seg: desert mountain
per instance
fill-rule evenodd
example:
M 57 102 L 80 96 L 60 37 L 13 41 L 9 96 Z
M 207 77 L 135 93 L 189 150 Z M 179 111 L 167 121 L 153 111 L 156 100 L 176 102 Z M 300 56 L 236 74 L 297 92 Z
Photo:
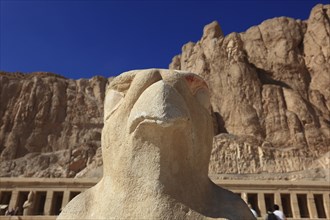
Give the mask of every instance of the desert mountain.
M 213 22 L 205 27 L 202 38 L 196 43 L 190 42 L 183 46 L 181 54 L 173 58 L 170 68 L 190 71 L 200 74 L 208 83 L 212 95 L 211 100 L 218 127 L 217 134 L 214 139 L 214 146 L 210 166 L 210 174 L 218 175 L 225 173 L 288 173 L 311 169 L 311 173 L 322 176 L 319 169 L 325 169 L 324 176 L 329 165 L 330 133 L 330 5 L 318 5 L 313 8 L 307 22 L 285 17 L 273 18 L 253 27 L 242 33 L 234 33 L 224 36 L 218 23 Z M 295 174 L 285 178 L 300 178 Z
M 329 179 L 330 155 L 330 5 L 317 5 L 312 9 L 309 19 L 305 21 L 284 17 L 270 19 L 241 33 L 234 33 L 224 36 L 218 23 L 214 22 L 205 26 L 202 38 L 196 43 L 190 42 L 182 47 L 182 53 L 173 58 L 170 68 L 189 71 L 199 74 L 207 81 L 211 94 L 211 101 L 214 114 L 215 133 L 213 149 L 208 173 L 215 178 L 299 179 Z M 58 75 L 49 73 L 39 73 L 25 74 L 0 72 L 0 145 L 1 161 L 0 176 L 52 177 L 101 176 L 102 164 L 100 145 L 101 131 L 103 124 L 103 103 L 106 85 L 110 79 L 99 77 L 76 80 L 66 79 Z

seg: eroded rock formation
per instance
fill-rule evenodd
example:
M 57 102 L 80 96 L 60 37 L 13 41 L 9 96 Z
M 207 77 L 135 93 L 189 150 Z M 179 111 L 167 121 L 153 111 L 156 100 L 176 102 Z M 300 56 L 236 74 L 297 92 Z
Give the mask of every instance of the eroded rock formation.
M 210 174 L 214 175 L 224 173 L 259 173 L 263 172 L 282 173 L 304 170 L 313 167 L 329 169 L 329 160 L 324 163 L 323 156 L 329 151 L 330 143 L 330 27 L 329 19 L 330 14 L 330 5 L 317 5 L 313 9 L 307 22 L 284 17 L 267 20 L 257 26 L 252 27 L 243 33 L 232 33 L 224 37 L 217 21 L 205 26 L 201 40 L 196 43 L 188 42 L 182 49 L 182 54 L 173 58 L 170 68 L 191 71 L 199 74 L 206 79 L 211 91 L 211 101 L 218 127 L 219 135 L 215 137 L 210 166 Z
M 95 77 L 91 79 L 70 80 L 54 74 L 46 73 L 20 74 L 7 73 L 1 72 L 0 77 L 0 141 L 1 163 L 1 176 L 23 176 L 46 177 L 73 177 L 90 162 L 100 145 L 101 131 L 103 124 L 103 104 L 107 79 L 100 77 Z
M 210 89 L 216 134 L 212 151 L 209 172 L 215 178 L 247 178 L 246 174 L 252 174 L 252 178 L 283 179 L 330 179 L 329 173 L 330 165 L 329 153 L 330 141 L 330 26 L 329 28 L 330 5 L 317 5 L 312 10 L 308 20 L 302 21 L 284 17 L 270 19 L 241 33 L 234 33 L 224 36 L 218 23 L 214 22 L 206 26 L 202 38 L 196 43 L 190 42 L 183 46 L 181 55 L 175 56 L 169 68 L 198 73 L 205 79 Z M 0 73 L 0 141 L 1 163 L 0 176 L 57 177 L 102 177 L 101 138 L 101 130 L 103 126 L 103 103 L 105 86 L 108 80 L 101 77 L 95 77 L 91 79 L 71 80 L 53 74 L 37 73 L 29 75 Z M 227 176 L 230 174 L 241 174 L 238 176 Z
M 103 177 L 98 184 L 73 199 L 62 211 L 58 219 L 225 219 L 255 219 L 251 211 L 240 197 L 214 184 L 208 177 L 208 167 L 213 138 L 213 126 L 208 88 L 202 78 L 194 74 L 183 72 L 153 69 L 125 72 L 113 80 L 108 89 L 105 101 L 104 126 L 102 133 L 102 149 L 104 165 Z

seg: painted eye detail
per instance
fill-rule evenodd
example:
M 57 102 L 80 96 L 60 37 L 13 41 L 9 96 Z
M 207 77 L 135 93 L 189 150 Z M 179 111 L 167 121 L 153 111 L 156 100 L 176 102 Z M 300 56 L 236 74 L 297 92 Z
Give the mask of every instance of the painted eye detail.
M 205 108 L 211 112 L 210 94 L 208 88 L 208 87 L 204 80 L 200 77 L 196 75 L 188 74 L 185 76 L 186 82 L 187 82 L 192 93 L 199 103 Z
M 104 120 L 107 120 L 110 116 L 120 105 L 124 97 L 124 94 L 115 90 L 110 89 L 105 98 L 104 105 Z
M 195 95 L 194 95 L 198 102 L 206 109 L 210 111 L 211 111 L 210 95 L 208 90 L 204 88 L 201 88 L 196 91 Z

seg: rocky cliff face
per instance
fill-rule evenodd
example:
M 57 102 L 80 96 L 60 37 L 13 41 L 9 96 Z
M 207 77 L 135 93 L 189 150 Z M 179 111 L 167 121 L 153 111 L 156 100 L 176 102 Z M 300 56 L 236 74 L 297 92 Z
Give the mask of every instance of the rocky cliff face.
M 224 36 L 218 23 L 214 22 L 206 26 L 202 38 L 196 43 L 190 42 L 183 46 L 182 54 L 174 57 L 169 68 L 189 71 L 200 74 L 208 83 L 212 95 L 211 100 L 213 109 L 216 134 L 208 173 L 215 178 L 294 179 L 330 179 L 328 169 L 330 169 L 330 13 L 330 5 L 318 5 L 313 8 L 307 22 L 284 17 L 270 19 L 241 33 L 234 33 Z M 103 102 L 107 80 L 101 77 L 95 77 L 91 79 L 71 80 L 53 74 L 37 73 L 27 75 L 18 74 L 0 73 L 0 143 L 1 163 L 0 176 L 70 177 L 102 176 L 102 162 L 100 146 L 101 130 L 103 126 Z
M 259 173 L 264 172 L 285 173 L 309 169 L 320 169 L 329 168 L 329 153 L 326 160 L 324 157 L 330 149 L 330 5 L 317 5 L 313 9 L 308 20 L 304 21 L 283 17 L 267 20 L 257 26 L 252 27 L 243 33 L 234 33 L 224 36 L 218 23 L 214 22 L 206 26 L 201 40 L 196 43 L 188 42 L 182 49 L 182 54 L 174 57 L 170 68 L 190 71 L 200 74 L 207 80 L 212 96 L 211 101 L 218 127 L 218 134 L 215 138 L 210 167 L 210 174 L 214 176 L 225 173 Z
M 7 73 L 1 72 L 0 77 L 0 130 L 1 176 L 61 176 L 65 177 L 74 176 L 90 162 L 100 144 L 101 132 L 103 125 L 103 103 L 107 79 L 100 77 L 95 77 L 91 79 L 70 80 L 54 74 L 46 73 L 20 74 Z

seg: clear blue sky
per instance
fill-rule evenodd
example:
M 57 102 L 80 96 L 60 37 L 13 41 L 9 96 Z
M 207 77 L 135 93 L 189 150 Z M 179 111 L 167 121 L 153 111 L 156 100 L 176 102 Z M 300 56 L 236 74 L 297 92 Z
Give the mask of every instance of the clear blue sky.
M 75 79 L 82 78 L 89 78 L 96 75 L 101 75 L 108 77 L 128 70 L 146 68 L 167 68 L 173 56 L 180 53 L 183 45 L 190 41 L 198 41 L 202 35 L 203 27 L 214 20 L 218 21 L 225 35 L 234 32 L 241 32 L 270 18 L 281 16 L 291 17 L 304 20 L 308 18 L 311 9 L 318 3 L 329 4 L 329 0 L 279 0 L 269 1 L 265 0 L 219 1 L 113 1 L 59 0 L 55 1 L 9 0 L 0 0 L 0 70 L 12 72 L 16 71 L 25 72 L 43 71 L 57 73 L 66 77 Z

